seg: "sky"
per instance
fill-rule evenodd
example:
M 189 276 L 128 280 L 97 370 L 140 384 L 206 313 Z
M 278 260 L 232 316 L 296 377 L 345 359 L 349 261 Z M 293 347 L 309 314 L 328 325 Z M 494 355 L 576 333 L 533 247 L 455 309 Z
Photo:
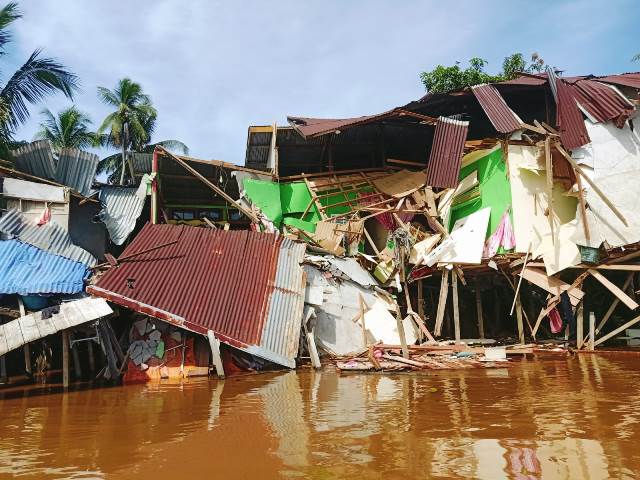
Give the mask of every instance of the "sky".
M 99 125 L 110 110 L 96 96 L 96 86 L 114 87 L 119 79 L 128 77 L 141 84 L 158 110 L 157 130 L 152 140 L 176 139 L 188 144 L 191 156 L 243 164 L 248 126 L 255 125 L 286 124 L 286 115 L 337 118 L 378 113 L 419 98 L 425 93 L 418 76 L 421 71 L 479 56 L 489 61 L 488 72 L 498 72 L 504 57 L 515 52 L 540 54 L 546 63 L 562 69 L 569 75 L 617 73 L 640 70 L 640 63 L 631 63 L 631 57 L 640 51 L 640 2 L 633 0 L 581 1 L 479 1 L 348 0 L 296 1 L 118 0 L 103 1 L 69 0 L 30 0 L 19 2 L 24 18 L 14 24 L 14 43 L 0 70 L 3 80 L 37 48 L 43 48 L 46 56 L 56 57 L 80 77 L 82 89 L 73 102 Z M 39 113 L 45 106 L 55 112 L 72 104 L 66 97 L 57 96 L 31 108 L 32 117 L 17 133 L 17 138 L 32 140 L 41 119 Z

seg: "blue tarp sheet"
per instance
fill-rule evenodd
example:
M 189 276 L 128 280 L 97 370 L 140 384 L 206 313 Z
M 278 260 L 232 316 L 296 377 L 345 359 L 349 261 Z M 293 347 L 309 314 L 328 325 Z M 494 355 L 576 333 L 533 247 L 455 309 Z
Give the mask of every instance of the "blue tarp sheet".
M 0 241 L 0 294 L 18 294 L 22 295 L 56 293 L 72 294 L 81 292 L 84 288 L 84 280 L 88 277 L 89 271 L 86 265 L 52 254 L 16 240 Z

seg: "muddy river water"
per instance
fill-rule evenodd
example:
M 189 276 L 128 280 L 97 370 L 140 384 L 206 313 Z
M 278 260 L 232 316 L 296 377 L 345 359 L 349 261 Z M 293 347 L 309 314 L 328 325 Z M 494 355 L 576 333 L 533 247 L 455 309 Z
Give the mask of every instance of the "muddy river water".
M 635 478 L 640 470 L 640 394 L 640 355 L 597 356 L 583 355 L 576 357 L 539 360 L 525 360 L 508 369 L 431 372 L 427 374 L 338 374 L 330 368 L 317 373 L 307 370 L 240 377 L 225 380 L 205 379 L 73 391 L 9 390 L 0 395 L 0 478 L 21 478 L 214 479 L 340 479 L 461 478 L 512 479 L 565 478 L 586 479 Z

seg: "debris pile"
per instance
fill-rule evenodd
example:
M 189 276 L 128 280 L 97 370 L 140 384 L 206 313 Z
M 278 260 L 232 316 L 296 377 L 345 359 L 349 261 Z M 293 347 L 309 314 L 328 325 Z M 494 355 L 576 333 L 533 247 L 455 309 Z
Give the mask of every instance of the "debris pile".
M 160 146 L 151 154 L 131 154 L 131 185 L 102 185 L 94 181 L 96 158 L 79 150 L 65 149 L 56 157 L 45 140 L 15 150 L 13 162 L 0 162 L 2 198 L 0 229 L 0 381 L 22 369 L 32 376 L 32 360 L 51 350 L 67 385 L 72 363 L 76 378 L 143 380 L 248 370 L 292 368 L 308 361 L 316 368 L 330 362 L 342 371 L 374 371 L 500 368 L 509 365 L 512 355 L 535 355 L 554 351 L 540 346 L 545 340 L 561 351 L 591 351 L 608 341 L 636 345 L 639 302 L 636 296 L 640 254 L 640 201 L 633 188 L 640 179 L 640 136 L 635 125 L 640 87 L 636 74 L 563 78 L 550 68 L 548 72 L 426 97 L 381 114 L 341 120 L 289 117 L 289 126 L 250 126 L 245 166 L 175 155 Z M 54 334 L 62 337 L 59 350 L 46 344 Z

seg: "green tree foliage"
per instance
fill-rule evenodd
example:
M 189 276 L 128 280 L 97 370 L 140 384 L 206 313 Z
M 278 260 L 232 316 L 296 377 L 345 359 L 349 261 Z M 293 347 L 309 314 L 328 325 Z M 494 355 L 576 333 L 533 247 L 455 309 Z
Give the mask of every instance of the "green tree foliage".
M 0 155 L 6 159 L 10 156 L 9 152 L 17 143 L 14 138 L 15 130 L 31 116 L 27 105 L 38 103 L 48 96 L 60 92 L 71 99 L 79 86 L 78 78 L 63 65 L 55 59 L 43 57 L 39 49 L 33 52 L 26 61 L 0 88 Z M 6 49 L 12 39 L 9 28 L 13 22 L 22 17 L 16 2 L 10 2 L 0 9 L 0 57 L 6 55 Z
M 503 81 L 514 78 L 521 72 L 533 73 L 542 71 L 544 64 L 543 59 L 535 52 L 531 57 L 531 61 L 528 65 L 521 53 L 514 53 L 504 59 L 501 72 L 497 74 L 490 74 L 485 71 L 488 62 L 482 58 L 476 57 L 470 59 L 468 67 L 462 68 L 459 62 L 449 67 L 441 65 L 436 66 L 433 70 L 420 73 L 420 78 L 427 91 L 431 93 L 444 93 L 479 84 Z
M 112 183 L 119 177 L 119 184 L 124 184 L 126 173 L 127 152 L 151 152 L 157 144 L 185 153 L 189 152 L 186 145 L 176 140 L 167 140 L 153 144 L 149 142 L 156 126 L 157 113 L 149 96 L 143 92 L 142 86 L 128 78 L 120 80 L 114 89 L 110 90 L 104 87 L 98 87 L 98 94 L 103 103 L 116 109 L 105 118 L 98 130 L 102 146 L 119 148 L 122 152 L 105 158 L 98 164 L 98 173 L 110 173 L 109 179 Z
M 98 141 L 97 134 L 91 130 L 92 123 L 88 116 L 80 111 L 74 105 L 54 115 L 50 110 L 46 109 L 42 111 L 44 119 L 35 138 L 49 140 L 57 154 L 63 148 L 67 147 L 80 148 L 84 148 L 92 146 L 97 146 Z

